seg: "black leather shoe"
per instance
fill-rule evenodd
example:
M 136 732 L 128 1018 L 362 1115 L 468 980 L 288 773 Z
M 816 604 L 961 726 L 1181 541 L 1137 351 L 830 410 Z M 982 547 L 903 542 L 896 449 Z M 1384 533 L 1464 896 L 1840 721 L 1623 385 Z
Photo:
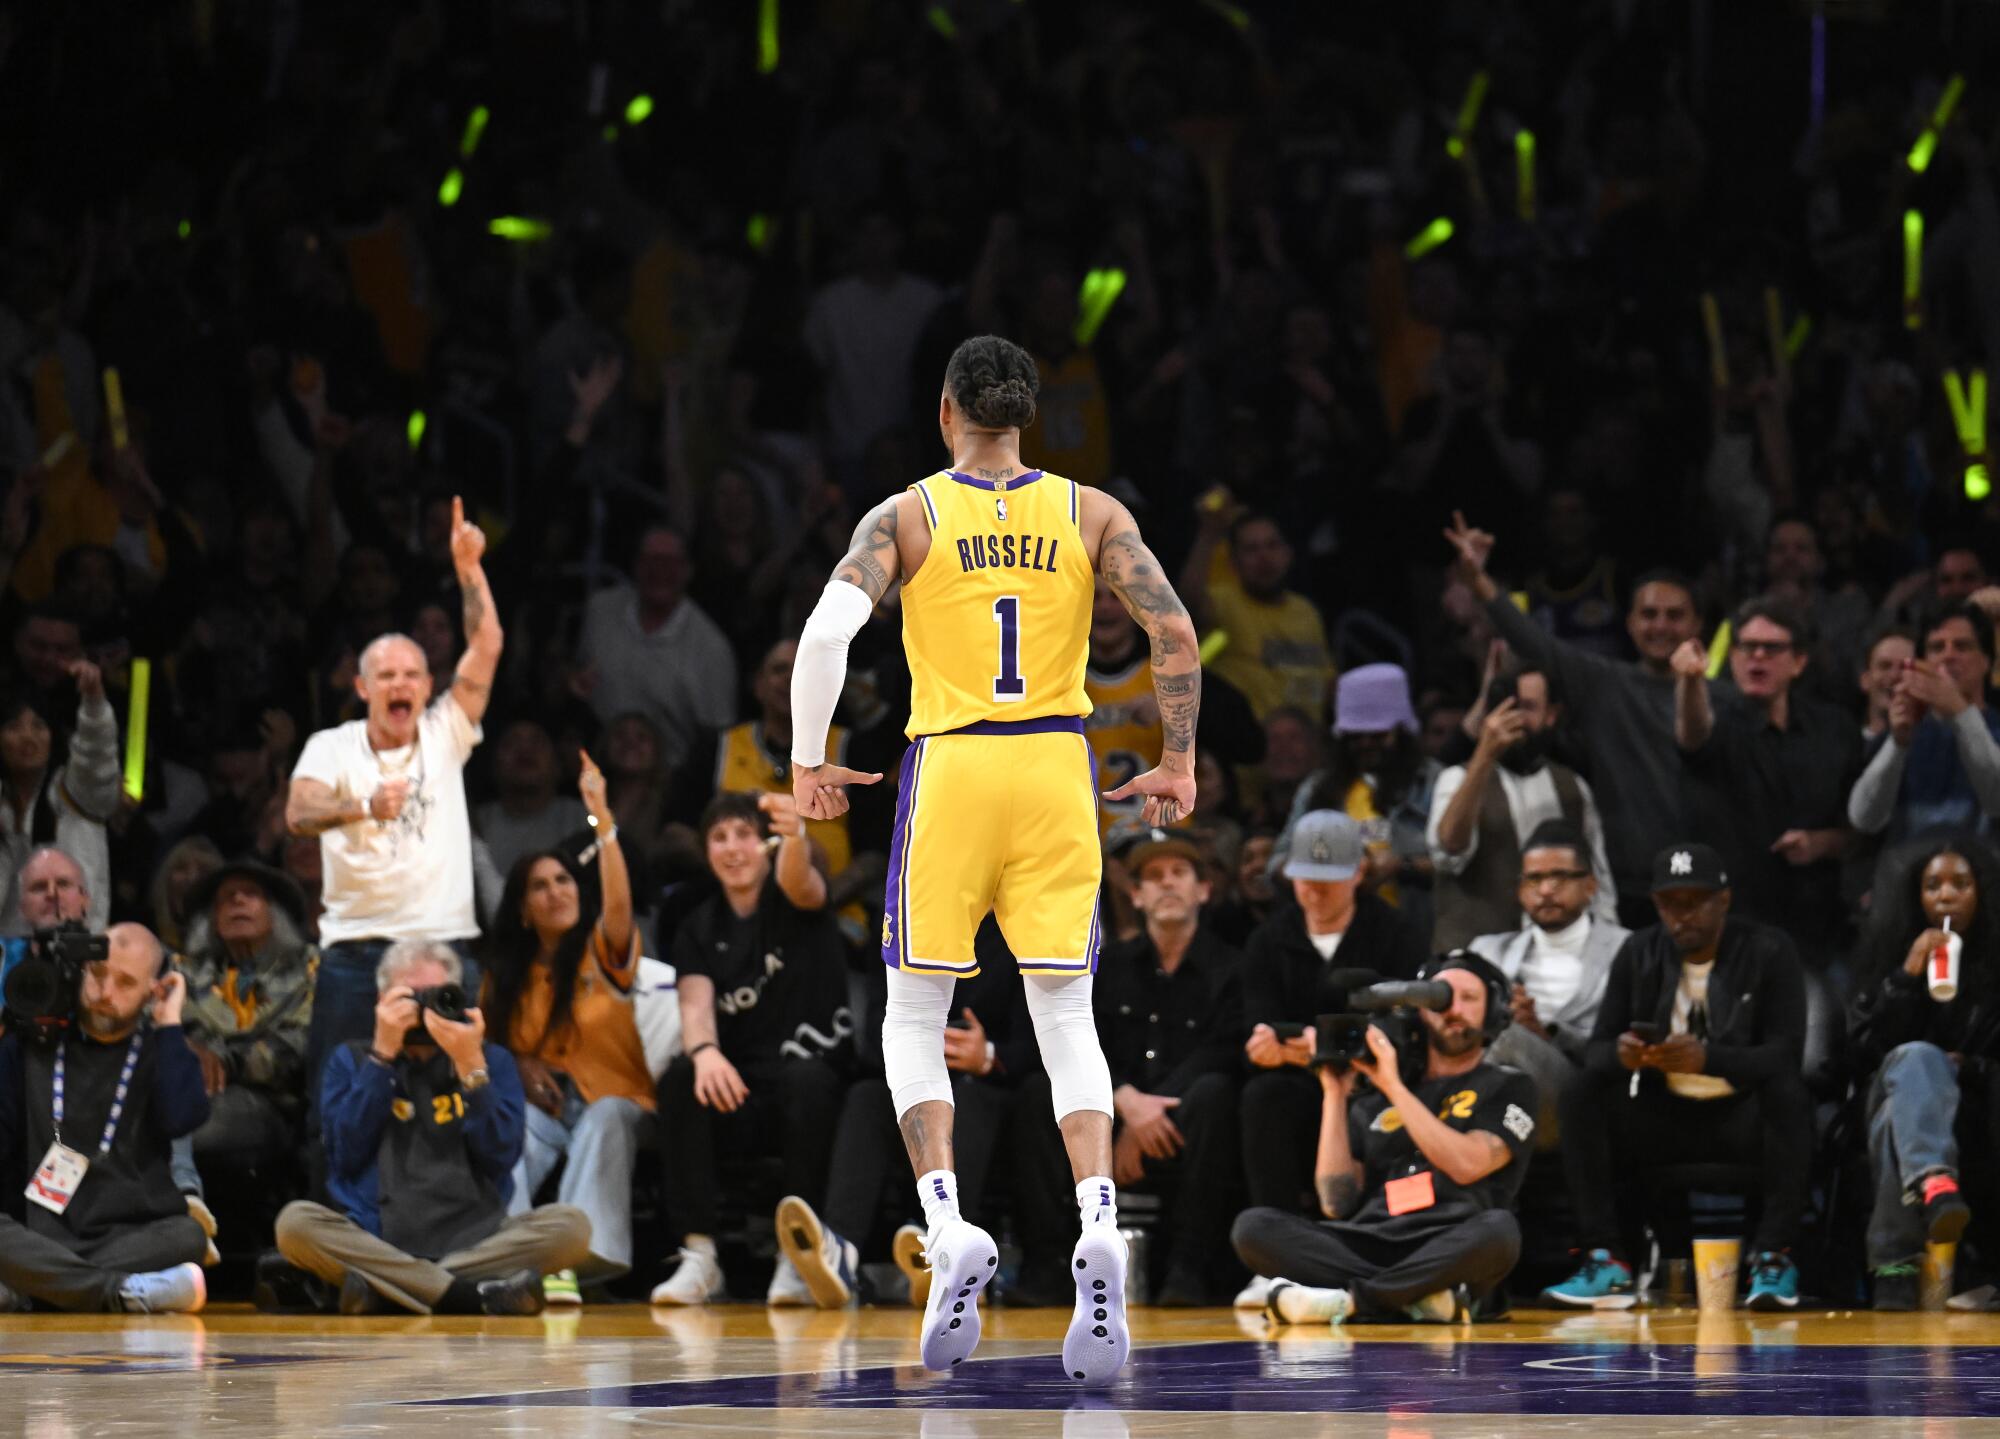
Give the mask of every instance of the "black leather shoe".
M 344 1316 L 352 1317 L 392 1313 L 392 1308 L 360 1274 L 349 1270 L 344 1277 L 338 1301 L 339 1312 Z
M 523 1269 L 507 1276 L 483 1281 L 476 1286 L 482 1310 L 486 1315 L 507 1316 L 529 1316 L 542 1313 L 546 1305 L 540 1272 L 532 1269 Z
M 274 1250 L 261 1254 L 256 1262 L 252 1296 L 254 1305 L 260 1312 L 332 1314 L 338 1310 L 339 1299 L 318 1276 L 292 1265 Z

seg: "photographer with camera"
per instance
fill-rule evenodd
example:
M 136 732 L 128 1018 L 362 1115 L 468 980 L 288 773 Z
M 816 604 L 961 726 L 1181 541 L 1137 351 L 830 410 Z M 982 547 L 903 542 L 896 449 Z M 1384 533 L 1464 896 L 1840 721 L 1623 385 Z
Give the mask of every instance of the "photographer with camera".
M 289 1204 L 277 1218 L 277 1247 L 289 1263 L 338 1289 L 342 1314 L 389 1312 L 525 1315 L 543 1310 L 543 1275 L 577 1267 L 587 1257 L 591 1225 L 581 1210 L 557 1204 L 508 1217 L 513 1170 L 523 1150 L 525 1102 L 517 1068 L 506 1048 L 486 1041 L 483 1015 L 466 1005 L 460 961 L 449 945 L 434 941 L 402 941 L 389 947 L 378 966 L 373 1038 L 344 1044 L 329 1056 L 320 1093 L 330 1192 L 340 1211 L 305 1200 Z M 287 1292 L 304 1278 L 264 1266 L 259 1290 Z
M 1423 939 L 1407 918 L 1362 885 L 1368 855 L 1359 823 L 1337 810 L 1315 810 L 1303 815 L 1292 829 L 1283 867 L 1296 903 L 1281 905 L 1249 939 L 1242 967 L 1243 1018 L 1251 1026 L 1244 1050 L 1252 1069 L 1241 1096 L 1241 1128 L 1248 1199 L 1252 1205 L 1304 1211 L 1309 1177 L 1305 1161 L 1321 1104 L 1310 1070 L 1314 1048 L 1308 1031 L 1315 1017 L 1334 1008 L 1326 981 L 1336 967 L 1368 969 L 1386 978 L 1413 978 L 1425 958 Z
M 1328 1015 L 1316 1026 L 1314 1063 L 1323 1095 L 1315 1176 L 1322 1222 L 1274 1208 L 1252 1208 L 1238 1217 L 1231 1236 L 1239 1257 L 1258 1274 L 1295 1276 L 1272 1279 L 1264 1308 L 1276 1323 L 1336 1323 L 1349 1318 L 1444 1322 L 1474 1311 L 1496 1293 L 1520 1254 L 1520 1229 L 1511 1209 L 1532 1149 L 1536 1096 L 1528 1076 L 1488 1061 L 1487 1048 L 1509 1023 L 1509 983 L 1490 962 L 1461 950 L 1424 966 L 1425 985 L 1377 985 L 1345 996 L 1355 1007 L 1392 1011 L 1362 1028 L 1360 1015 Z M 1396 1010 L 1421 1006 L 1416 1024 Z M 1357 1075 L 1370 1083 L 1358 1094 Z
M 67 1311 L 194 1312 L 204 1304 L 207 1290 L 200 1266 L 206 1236 L 187 1211 L 169 1170 L 170 1144 L 199 1127 L 210 1111 L 200 1067 L 180 1029 L 187 984 L 169 971 L 159 941 L 144 926 L 121 923 L 101 938 L 73 928 L 47 935 L 9 977 L 10 1031 L 0 1042 L 0 1152 L 16 1169 L 9 1181 L 26 1187 L 25 1223 L 0 1214 L 0 1309 L 20 1308 L 27 1299 Z M 37 1001 L 31 1015 L 15 1010 L 31 988 Z

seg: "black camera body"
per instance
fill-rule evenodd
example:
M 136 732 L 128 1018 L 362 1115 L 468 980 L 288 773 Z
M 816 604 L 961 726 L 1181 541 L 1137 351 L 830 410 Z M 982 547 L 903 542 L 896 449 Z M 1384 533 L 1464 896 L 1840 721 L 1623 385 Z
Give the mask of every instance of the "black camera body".
M 4 989 L 4 1022 L 9 1033 L 19 1033 L 32 1043 L 53 1044 L 74 1027 L 85 967 L 108 958 L 108 937 L 88 931 L 81 923 L 70 921 L 51 929 L 36 930 L 30 939 L 28 954 L 8 972 Z
M 437 1014 L 441 1019 L 459 1023 L 467 1022 L 468 1006 L 464 989 L 454 982 L 414 989 L 411 997 L 420 1010 L 419 1022 L 406 1033 L 405 1044 L 433 1045 L 436 1041 L 421 1021 L 421 1011 L 428 1010 Z
M 1340 992 L 1345 1002 L 1342 1012 L 1320 1015 L 1316 1021 L 1314 1065 L 1330 1067 L 1336 1074 L 1346 1072 L 1357 1059 L 1366 1059 L 1370 1053 L 1366 1032 L 1372 1026 L 1381 1028 L 1392 1042 L 1403 1082 L 1412 1087 L 1421 1082 L 1428 1068 L 1429 1037 L 1417 1010 L 1443 1011 L 1450 1008 L 1454 995 L 1449 985 L 1438 981 L 1388 981 L 1360 985 Z

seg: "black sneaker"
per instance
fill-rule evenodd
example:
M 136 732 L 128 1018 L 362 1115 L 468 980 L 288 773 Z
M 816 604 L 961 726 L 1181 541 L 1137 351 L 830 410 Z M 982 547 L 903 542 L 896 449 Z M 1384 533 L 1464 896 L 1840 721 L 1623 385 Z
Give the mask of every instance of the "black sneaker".
M 542 1313 L 546 1304 L 540 1273 L 533 1269 L 522 1269 L 508 1276 L 482 1281 L 476 1286 L 482 1310 L 486 1315 L 505 1316 L 529 1316 Z
M 1914 1260 L 1884 1266 L 1875 1270 L 1872 1277 L 1873 1309 L 1879 1312 L 1914 1312 L 1919 1308 L 1920 1288 L 1920 1273 L 1918 1264 Z
M 1928 1242 L 1932 1244 L 1956 1243 L 1969 1223 L 1972 1212 L 1960 1192 L 1956 1179 L 1938 1174 L 1925 1182 L 1923 1210 Z

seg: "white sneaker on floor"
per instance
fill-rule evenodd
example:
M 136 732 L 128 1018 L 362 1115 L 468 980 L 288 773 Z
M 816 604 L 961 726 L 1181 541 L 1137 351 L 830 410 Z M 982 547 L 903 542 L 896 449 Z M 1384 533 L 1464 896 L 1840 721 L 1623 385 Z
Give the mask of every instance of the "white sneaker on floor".
M 1269 1293 L 1265 1309 L 1266 1318 L 1276 1324 L 1338 1324 L 1353 1313 L 1354 1306 L 1350 1293 L 1342 1289 L 1310 1287 L 1278 1278 L 1269 1281 Z
M 997 1271 L 998 1249 L 989 1233 L 960 1218 L 945 1221 L 924 1244 L 933 1275 L 921 1333 L 921 1359 L 927 1370 L 946 1370 L 962 1362 L 973 1353 L 982 1332 L 978 1297 Z
M 1262 1276 L 1253 1276 L 1249 1283 L 1234 1299 L 1233 1308 L 1245 1310 L 1262 1310 L 1266 1308 L 1274 1281 L 1270 1278 Z
M 679 1263 L 673 1274 L 654 1288 L 649 1301 L 655 1305 L 702 1305 L 721 1294 L 724 1286 L 723 1276 L 716 1258 L 707 1254 L 683 1248 L 678 1253 Z
M 766 1296 L 767 1307 L 811 1307 L 814 1301 L 805 1279 L 786 1252 L 780 1249 Z
M 909 1283 L 910 1301 L 915 1307 L 924 1308 L 927 1304 L 933 1278 L 924 1252 L 925 1238 L 924 1232 L 914 1224 L 905 1224 L 898 1229 L 892 1241 L 892 1254 L 894 1261 Z
M 1088 1386 L 1109 1384 L 1126 1362 L 1130 1345 L 1124 1294 L 1128 1256 L 1126 1241 L 1113 1224 L 1088 1224 L 1073 1251 L 1072 1274 L 1078 1294 L 1063 1349 L 1063 1370 L 1073 1379 Z
M 125 1311 L 136 1313 L 195 1313 L 203 1309 L 207 1297 L 205 1276 L 199 1264 L 185 1263 L 169 1269 L 129 1275 L 118 1291 Z
M 803 1281 L 813 1303 L 820 1309 L 841 1309 L 852 1303 L 859 1260 L 858 1249 L 821 1222 L 811 1206 L 801 1198 L 787 1195 L 776 1209 L 776 1229 L 782 1254 Z
M 1459 1317 L 1459 1296 L 1455 1290 L 1440 1290 L 1424 1296 L 1408 1307 L 1409 1316 L 1413 1321 L 1423 1323 L 1452 1323 Z

